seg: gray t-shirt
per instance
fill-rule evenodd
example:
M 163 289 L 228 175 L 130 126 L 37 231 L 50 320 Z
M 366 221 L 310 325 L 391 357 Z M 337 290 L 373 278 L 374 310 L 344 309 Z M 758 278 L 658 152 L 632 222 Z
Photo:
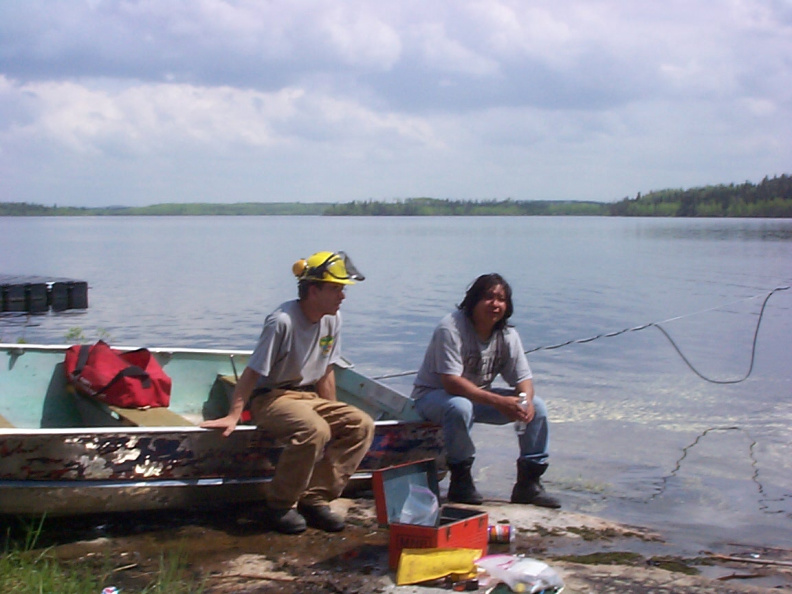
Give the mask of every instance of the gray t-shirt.
M 417 400 L 429 391 L 443 388 L 441 375 L 453 375 L 465 377 L 479 387 L 489 389 L 493 381 L 499 374 L 511 387 L 524 380 L 533 377 L 519 335 L 513 327 L 507 327 L 500 331 L 495 331 L 487 342 L 481 341 L 476 334 L 472 323 L 462 310 L 457 310 L 442 319 L 434 332 L 426 351 L 425 356 L 414 383 L 412 398 Z
M 340 360 L 340 340 L 341 318 L 340 313 L 333 315 L 325 315 L 318 323 L 313 323 L 304 316 L 297 299 L 282 304 L 266 318 L 258 343 L 247 366 L 261 375 L 256 388 L 294 387 L 312 385 L 325 375 L 328 366 Z

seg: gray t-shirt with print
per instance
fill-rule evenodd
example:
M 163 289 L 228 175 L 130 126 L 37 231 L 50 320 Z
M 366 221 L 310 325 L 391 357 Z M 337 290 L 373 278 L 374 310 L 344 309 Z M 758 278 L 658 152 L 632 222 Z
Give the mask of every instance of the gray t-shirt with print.
M 307 319 L 301 309 L 297 299 L 282 304 L 265 319 L 264 326 L 257 345 L 247 365 L 261 375 L 256 388 L 295 387 L 313 385 L 325 375 L 328 366 L 340 360 L 340 341 L 341 319 L 340 312 L 333 315 L 325 315 L 319 322 L 314 323 Z
M 518 332 L 512 327 L 507 327 L 500 331 L 495 331 L 488 341 L 481 341 L 476 333 L 472 323 L 462 310 L 457 310 L 442 319 L 434 332 L 426 351 L 425 356 L 414 383 L 412 398 L 417 400 L 429 391 L 443 388 L 441 375 L 454 375 L 464 377 L 479 387 L 489 389 L 493 381 L 499 374 L 511 387 L 524 380 L 533 378 Z

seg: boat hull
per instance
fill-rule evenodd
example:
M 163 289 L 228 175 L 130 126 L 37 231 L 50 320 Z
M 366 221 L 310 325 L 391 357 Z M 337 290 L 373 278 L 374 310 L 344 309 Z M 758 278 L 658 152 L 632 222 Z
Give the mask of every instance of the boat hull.
M 123 420 L 69 392 L 59 379 L 60 351 L 33 347 L 28 351 L 16 346 L 8 348 L 9 361 L 0 368 L 0 404 L 26 400 L 24 392 L 9 399 L 10 389 L 24 385 L 18 374 L 28 375 L 31 385 L 46 386 L 39 410 L 34 413 L 12 410 L 5 415 L 16 421 L 33 416 L 41 418 L 40 428 L 0 428 L 0 513 L 64 515 L 237 505 L 262 499 L 265 482 L 271 481 L 282 447 L 255 426 L 240 426 L 226 438 L 219 431 L 192 426 L 127 426 Z M 372 471 L 398 464 L 432 458 L 443 468 L 443 446 L 440 428 L 418 419 L 403 396 L 349 368 L 338 369 L 339 395 L 370 413 L 376 420 L 375 440 L 350 483 L 350 489 L 367 488 Z M 186 416 L 193 410 L 206 411 L 206 395 L 214 391 L 216 375 L 229 371 L 212 364 L 228 358 L 213 351 L 205 356 L 204 384 L 195 389 L 201 396 L 192 403 L 175 398 L 176 411 Z M 201 353 L 191 350 L 184 358 L 190 364 L 180 364 L 180 354 L 170 349 L 164 358 L 178 386 L 181 366 L 194 385 Z M 53 426 L 52 419 L 69 422 L 90 417 L 102 426 Z M 40 391 L 32 390 L 27 401 L 34 402 Z M 42 363 L 50 358 L 50 368 Z
M 188 428 L 175 431 L 169 428 L 93 432 L 75 431 L 51 431 L 29 432 L 7 429 L 0 434 L 0 512 L 8 514 L 41 514 L 56 515 L 203 507 L 243 503 L 262 499 L 264 484 L 272 478 L 281 448 L 258 429 L 242 427 L 225 439 L 216 431 Z M 377 421 L 374 443 L 350 482 L 350 490 L 365 489 L 374 470 L 418 460 L 442 458 L 442 441 L 435 425 L 417 422 L 405 423 Z

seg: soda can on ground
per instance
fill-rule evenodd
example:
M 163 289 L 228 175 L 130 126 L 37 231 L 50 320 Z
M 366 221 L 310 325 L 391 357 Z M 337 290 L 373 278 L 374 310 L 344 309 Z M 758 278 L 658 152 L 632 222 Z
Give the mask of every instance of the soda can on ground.
M 513 539 L 513 533 L 511 524 L 504 523 L 494 524 L 488 526 L 488 542 L 492 544 L 509 544 Z

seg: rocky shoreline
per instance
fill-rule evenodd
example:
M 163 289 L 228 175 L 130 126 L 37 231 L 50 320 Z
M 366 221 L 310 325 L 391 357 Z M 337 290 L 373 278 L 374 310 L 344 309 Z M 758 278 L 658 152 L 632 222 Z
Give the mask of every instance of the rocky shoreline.
M 336 500 L 333 507 L 346 515 L 348 527 L 341 533 L 329 534 L 311 529 L 299 536 L 286 536 L 264 530 L 259 526 L 238 520 L 236 513 L 180 514 L 114 519 L 93 530 L 95 535 L 53 545 L 58 557 L 68 562 L 103 555 L 116 559 L 116 588 L 128 592 L 140 591 L 145 576 L 155 569 L 165 551 L 178 550 L 198 583 L 204 583 L 204 593 L 354 593 L 432 594 L 451 590 L 424 586 L 396 586 L 387 565 L 388 530 L 377 525 L 374 502 L 371 498 Z M 511 544 L 491 545 L 490 552 L 521 554 L 543 560 L 564 578 L 566 594 L 601 593 L 762 593 L 792 591 L 792 550 L 746 551 L 727 556 L 703 553 L 694 559 L 673 556 L 673 544 L 648 531 L 576 513 L 488 501 L 480 509 L 489 513 L 491 523 L 509 521 L 515 536 Z

